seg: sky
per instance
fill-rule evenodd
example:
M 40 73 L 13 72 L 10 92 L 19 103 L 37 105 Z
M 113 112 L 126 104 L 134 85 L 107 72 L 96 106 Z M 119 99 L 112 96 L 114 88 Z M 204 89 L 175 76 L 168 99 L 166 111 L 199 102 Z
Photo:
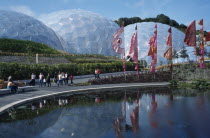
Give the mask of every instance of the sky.
M 11 10 L 27 14 L 37 18 L 42 15 L 61 10 L 72 9 L 81 9 L 91 11 L 99 14 L 112 20 L 115 20 L 121 17 L 139 17 L 143 19 L 150 17 L 155 17 L 159 14 L 164 14 L 172 19 L 176 20 L 179 24 L 183 24 L 188 25 L 194 20 L 199 20 L 203 18 L 204 20 L 204 26 L 205 30 L 210 31 L 210 0 L 0 0 L 0 9 L 5 10 Z

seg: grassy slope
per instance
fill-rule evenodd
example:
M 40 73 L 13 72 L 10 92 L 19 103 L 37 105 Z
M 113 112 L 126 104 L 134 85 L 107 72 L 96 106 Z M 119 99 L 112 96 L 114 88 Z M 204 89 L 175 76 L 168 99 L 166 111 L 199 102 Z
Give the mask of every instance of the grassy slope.
M 34 42 L 30 41 L 22 40 L 9 39 L 1 38 L 0 41 L 0 50 L 3 52 L 25 53 L 29 53 L 36 54 L 34 53 L 47 54 L 59 54 L 61 53 L 47 45 Z

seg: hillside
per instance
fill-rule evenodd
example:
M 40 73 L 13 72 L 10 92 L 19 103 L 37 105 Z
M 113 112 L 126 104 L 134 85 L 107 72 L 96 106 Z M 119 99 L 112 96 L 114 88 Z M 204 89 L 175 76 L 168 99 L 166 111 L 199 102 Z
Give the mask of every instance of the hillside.
M 60 54 L 60 52 L 54 49 L 47 45 L 43 44 L 30 41 L 23 40 L 19 40 L 11 39 L 0 38 L 0 51 L 3 52 L 20 53 L 28 53 L 33 54 L 37 53 L 42 54 Z
M 56 64 L 65 63 L 63 64 L 72 63 L 109 63 L 119 61 L 119 59 L 115 57 L 105 56 L 101 55 L 97 55 L 91 54 L 93 55 L 83 54 L 74 55 L 58 50 L 56 50 L 52 48 L 47 45 L 34 42 L 30 41 L 21 40 L 9 39 L 2 39 L 4 38 L 0 39 L 0 62 L 6 62 L 10 63 L 13 62 L 22 63 L 35 64 L 36 62 L 36 53 L 40 54 L 39 55 L 39 63 L 42 64 Z

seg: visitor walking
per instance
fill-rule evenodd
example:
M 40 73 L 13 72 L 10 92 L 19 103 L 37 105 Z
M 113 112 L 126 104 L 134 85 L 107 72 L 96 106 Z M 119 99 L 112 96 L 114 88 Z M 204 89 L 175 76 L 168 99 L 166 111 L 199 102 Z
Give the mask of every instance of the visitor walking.
M 43 84 L 45 88 L 46 86 L 46 79 L 47 78 L 43 77 Z
M 56 85 L 58 80 L 58 75 L 56 71 L 54 74 L 54 78 L 53 81 Z
M 74 75 L 73 77 L 72 73 L 70 76 L 71 84 L 73 84 Z
M 95 79 L 97 79 L 97 69 L 95 69 L 94 76 L 95 74 Z
M 39 78 L 39 87 L 42 87 L 44 76 L 42 73 L 40 73 Z
M 51 87 L 50 74 L 48 72 L 48 75 L 46 79 L 47 87 Z
M 97 69 L 97 78 L 100 79 L 100 69 Z
M 65 84 L 68 84 L 69 76 L 67 72 L 66 71 L 65 78 Z
M 61 80 L 62 84 L 61 82 L 62 86 L 64 82 L 65 84 L 65 75 L 63 71 L 61 75 L 62 77 L 62 82 Z
M 57 86 L 62 85 L 62 74 L 60 73 L 59 72 L 58 77 Z
M 36 76 L 33 72 L 31 76 L 31 81 L 29 83 L 30 86 L 35 86 L 35 80 Z

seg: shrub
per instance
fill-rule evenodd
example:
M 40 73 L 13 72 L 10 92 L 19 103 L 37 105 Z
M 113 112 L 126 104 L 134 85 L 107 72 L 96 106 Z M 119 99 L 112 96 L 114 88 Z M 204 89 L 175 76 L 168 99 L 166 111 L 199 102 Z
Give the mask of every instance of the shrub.
M 49 73 L 52 75 L 56 72 L 62 71 L 60 72 L 66 72 L 70 73 L 74 75 L 78 75 L 93 74 L 95 69 L 98 68 L 101 70 L 101 73 L 115 72 L 119 71 L 123 71 L 122 64 L 122 62 L 115 62 L 111 63 L 84 63 L 78 64 L 74 63 L 64 64 L 55 64 L 51 65 L 45 64 L 29 64 L 9 63 L 0 63 L 0 79 L 2 79 L 6 80 L 8 76 L 12 75 L 13 79 L 29 79 L 31 74 L 34 73 L 38 76 L 40 72 L 46 75 Z M 133 69 L 130 71 L 134 70 L 134 64 L 132 63 L 128 63 L 127 66 L 128 68 Z

